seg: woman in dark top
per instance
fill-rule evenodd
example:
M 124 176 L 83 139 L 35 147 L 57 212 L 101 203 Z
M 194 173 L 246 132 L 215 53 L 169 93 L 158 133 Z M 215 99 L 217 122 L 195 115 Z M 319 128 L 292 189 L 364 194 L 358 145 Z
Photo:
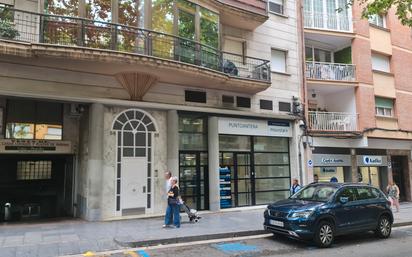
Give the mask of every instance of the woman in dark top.
M 167 207 L 165 219 L 165 223 L 164 227 L 168 227 L 168 224 L 170 224 L 172 215 L 173 213 L 173 223 L 176 228 L 180 228 L 180 216 L 179 195 L 179 188 L 177 184 L 177 177 L 172 177 L 171 180 L 171 187 L 169 191 L 168 192 L 168 205 Z

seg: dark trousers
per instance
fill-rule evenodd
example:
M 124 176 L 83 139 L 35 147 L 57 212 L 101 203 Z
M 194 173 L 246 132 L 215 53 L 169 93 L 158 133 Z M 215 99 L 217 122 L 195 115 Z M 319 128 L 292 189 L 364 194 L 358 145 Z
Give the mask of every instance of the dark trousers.
M 165 225 L 171 225 L 172 220 L 173 220 L 173 224 L 177 227 L 180 227 L 180 206 L 176 204 L 168 204 L 166 211 L 165 220 Z

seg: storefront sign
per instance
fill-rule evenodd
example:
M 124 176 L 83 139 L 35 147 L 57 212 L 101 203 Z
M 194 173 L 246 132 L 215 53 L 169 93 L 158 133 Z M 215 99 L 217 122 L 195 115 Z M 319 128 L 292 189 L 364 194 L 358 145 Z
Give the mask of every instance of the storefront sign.
M 358 166 L 387 166 L 388 164 L 387 156 L 376 156 L 370 155 L 372 156 L 366 155 L 362 155 L 364 156 L 357 156 L 357 160 Z
M 219 118 L 218 130 L 220 134 L 246 135 L 261 136 L 286 137 L 292 137 L 292 131 L 291 127 L 290 122 L 283 121 L 261 120 L 252 120 L 229 118 Z
M 322 167 L 321 170 L 322 173 L 335 173 L 337 172 L 337 168 L 335 167 Z
M 26 154 L 72 154 L 72 146 L 70 141 L 61 141 L 39 140 L 25 140 L 9 139 L 4 140 L 0 140 L 0 153 L 6 153 L 11 154 L 9 153 Z
M 314 160 L 314 166 L 322 167 L 323 166 L 332 167 L 347 166 L 351 166 L 351 156 L 349 155 L 336 155 L 318 154 L 313 154 L 312 156 Z

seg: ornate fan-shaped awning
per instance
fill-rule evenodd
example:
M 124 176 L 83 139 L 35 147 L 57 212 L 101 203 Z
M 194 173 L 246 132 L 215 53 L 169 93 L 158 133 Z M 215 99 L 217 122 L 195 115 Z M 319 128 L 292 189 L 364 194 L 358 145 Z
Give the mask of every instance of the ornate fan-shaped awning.
M 146 73 L 134 72 L 126 72 L 124 73 L 119 73 L 115 75 L 116 78 L 122 86 L 129 94 L 131 100 L 138 101 L 142 101 L 143 97 L 156 82 L 157 78 L 154 76 Z

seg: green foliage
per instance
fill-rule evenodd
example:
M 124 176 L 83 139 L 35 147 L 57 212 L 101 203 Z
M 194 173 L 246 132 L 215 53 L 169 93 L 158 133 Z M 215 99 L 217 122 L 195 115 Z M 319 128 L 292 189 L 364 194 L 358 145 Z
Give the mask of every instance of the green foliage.
M 367 18 L 371 16 L 371 15 L 387 13 L 389 9 L 394 8 L 396 16 L 397 16 L 402 24 L 407 26 L 412 27 L 412 0 L 350 0 L 349 5 L 357 4 L 364 8 L 362 14 L 363 18 Z
M 334 53 L 334 62 L 339 63 L 350 64 L 352 63 L 351 52 L 351 47 L 347 47 L 347 48 L 341 50 Z
M 0 23 L 0 38 L 10 39 L 14 39 L 19 36 L 19 34 L 18 30 L 14 27 L 13 23 L 10 22 L 6 20 L 1 20 Z

